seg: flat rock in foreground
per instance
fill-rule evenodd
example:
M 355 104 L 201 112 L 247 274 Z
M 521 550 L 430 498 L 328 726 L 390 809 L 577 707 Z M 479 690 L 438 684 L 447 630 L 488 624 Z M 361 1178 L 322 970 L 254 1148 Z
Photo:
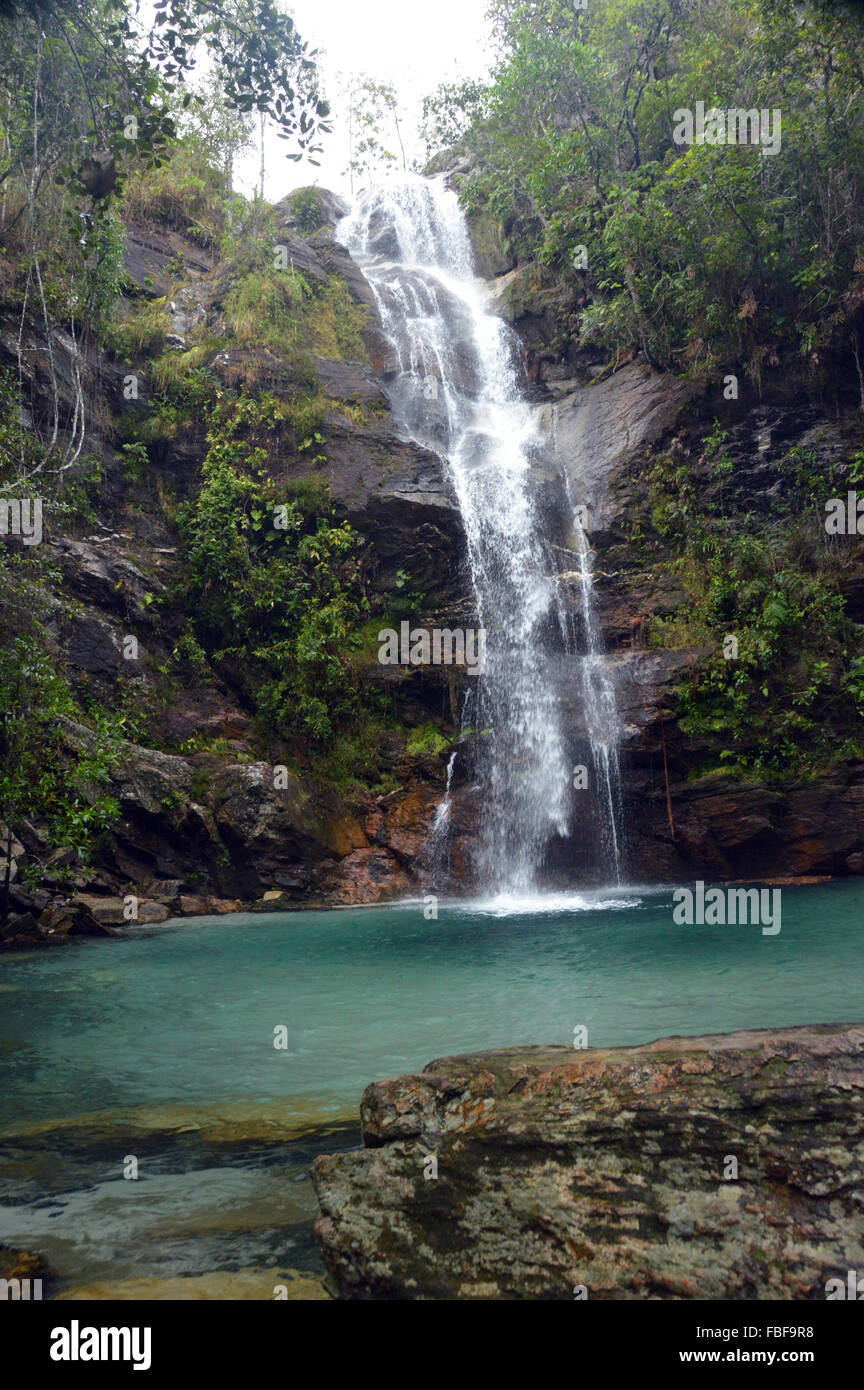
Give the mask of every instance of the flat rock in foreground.
M 644 1046 L 577 1051 L 561 1046 L 502 1050 L 434 1061 L 421 1073 L 368 1086 L 361 1104 L 364 1150 L 316 1159 L 313 1176 L 322 1214 L 315 1229 L 338 1296 L 349 1299 L 569 1299 L 582 1296 L 603 1299 L 825 1299 L 825 1280 L 864 1269 L 864 1023 L 663 1039 Z

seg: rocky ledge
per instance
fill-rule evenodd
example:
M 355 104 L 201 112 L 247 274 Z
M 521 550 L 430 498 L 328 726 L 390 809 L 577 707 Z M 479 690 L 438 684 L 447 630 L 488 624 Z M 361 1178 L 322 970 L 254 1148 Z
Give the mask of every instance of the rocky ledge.
M 501 1050 L 433 1061 L 422 1073 L 370 1085 L 361 1100 L 364 1150 L 316 1159 L 313 1175 L 322 1214 L 315 1226 L 334 1290 L 343 1299 L 824 1299 L 826 1281 L 864 1267 L 864 1023 L 658 1040 L 645 1046 L 577 1051 L 561 1046 Z

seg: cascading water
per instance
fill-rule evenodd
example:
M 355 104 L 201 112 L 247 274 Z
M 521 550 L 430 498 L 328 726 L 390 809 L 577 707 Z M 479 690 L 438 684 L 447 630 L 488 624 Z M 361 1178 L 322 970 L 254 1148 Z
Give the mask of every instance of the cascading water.
M 590 560 L 590 550 L 584 530 L 577 522 L 583 619 L 585 628 L 586 650 L 583 656 L 583 685 L 587 726 L 594 770 L 599 788 L 599 801 L 603 809 L 601 832 L 604 850 L 614 870 L 616 883 L 620 883 L 621 851 L 618 825 L 620 806 L 619 727 L 613 687 L 606 674 L 594 616 L 593 593 L 593 578 Z
M 363 194 L 339 231 L 373 288 L 383 326 L 398 356 L 400 370 L 388 387 L 396 420 L 407 435 L 447 459 L 462 516 L 479 621 L 487 633 L 486 670 L 473 684 L 466 717 L 475 730 L 481 802 L 477 875 L 481 887 L 516 894 L 532 890 L 550 838 L 567 835 L 572 767 L 562 726 L 559 693 L 549 656 L 550 637 L 561 614 L 560 594 L 538 523 L 530 483 L 531 462 L 540 445 L 535 413 L 518 388 L 519 347 L 511 330 L 489 311 L 487 290 L 475 276 L 466 225 L 455 196 L 442 181 L 408 178 L 390 181 Z M 450 813 L 446 809 L 435 828 L 440 837 Z M 608 759 L 603 774 L 611 784 L 613 769 Z
M 451 824 L 451 786 L 454 768 L 459 750 L 453 750 L 450 755 L 447 766 L 445 793 L 437 808 L 429 833 L 426 848 L 426 861 L 431 869 L 438 870 L 444 877 L 448 876 L 448 867 L 445 861 Z
M 606 860 L 614 871 L 616 883 L 620 883 L 621 851 L 618 824 L 620 816 L 620 778 L 619 757 L 620 729 L 614 689 L 605 667 L 602 645 L 595 615 L 593 584 L 592 552 L 577 509 L 573 505 L 568 482 L 566 489 L 571 504 L 579 565 L 579 581 L 585 649 L 581 657 L 583 706 L 600 814 L 600 838 Z

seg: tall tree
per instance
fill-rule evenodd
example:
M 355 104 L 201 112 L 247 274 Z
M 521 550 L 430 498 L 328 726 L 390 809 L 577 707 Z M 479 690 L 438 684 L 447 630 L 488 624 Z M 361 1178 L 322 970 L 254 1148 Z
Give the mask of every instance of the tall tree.
M 367 180 L 399 163 L 403 170 L 407 170 L 407 159 L 402 136 L 399 98 L 392 84 L 377 81 L 367 74 L 357 74 L 350 80 L 348 90 L 348 114 L 349 160 L 347 169 L 353 194 L 356 179 Z

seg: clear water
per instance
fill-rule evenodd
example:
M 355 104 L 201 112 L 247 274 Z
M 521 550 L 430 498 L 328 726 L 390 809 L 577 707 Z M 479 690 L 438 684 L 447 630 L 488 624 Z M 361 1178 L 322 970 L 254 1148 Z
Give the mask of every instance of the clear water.
M 697 1034 L 747 1027 L 864 1018 L 864 973 L 860 968 L 864 887 L 852 881 L 783 890 L 782 930 L 777 937 L 763 937 L 758 927 L 686 927 L 672 923 L 670 891 L 613 890 L 535 900 L 549 904 L 546 910 L 514 911 L 512 899 L 442 907 L 437 921 L 424 921 L 422 903 L 345 911 L 235 916 L 146 929 L 122 942 L 88 942 L 70 949 L 7 960 L 0 967 L 2 1085 L 0 1123 L 25 1122 L 129 1106 L 310 1097 L 338 1108 L 354 1105 L 368 1081 L 418 1068 L 446 1053 L 525 1043 L 568 1043 L 575 1024 L 587 1024 L 591 1046 L 638 1043 L 669 1033 Z M 288 1029 L 288 1050 L 273 1049 L 274 1027 Z
M 442 905 L 438 921 L 426 921 L 421 902 L 384 908 L 204 919 L 141 930 L 122 941 L 98 941 L 0 961 L 0 1241 L 46 1252 L 67 1287 L 102 1281 L 280 1266 L 309 1272 L 318 1269 L 311 1229 L 315 1206 L 307 1178 L 311 1156 L 357 1143 L 356 1116 L 361 1089 L 372 1080 L 420 1068 L 437 1056 L 506 1045 L 572 1042 L 574 1026 L 587 1025 L 589 1046 L 639 1043 L 658 1036 L 864 1019 L 861 937 L 864 884 L 852 881 L 782 890 L 782 932 L 766 938 L 757 927 L 679 927 L 672 922 L 671 890 L 610 889 L 600 893 Z M 121 1180 L 121 1160 L 130 1152 L 139 1155 L 142 1178 L 135 1184 Z M 211 1132 L 203 1121 L 217 1107 L 234 1127 Z M 298 1132 L 289 1138 L 259 1122 L 262 1115 Z M 288 1049 L 273 1049 L 274 1027 L 287 1027 Z

